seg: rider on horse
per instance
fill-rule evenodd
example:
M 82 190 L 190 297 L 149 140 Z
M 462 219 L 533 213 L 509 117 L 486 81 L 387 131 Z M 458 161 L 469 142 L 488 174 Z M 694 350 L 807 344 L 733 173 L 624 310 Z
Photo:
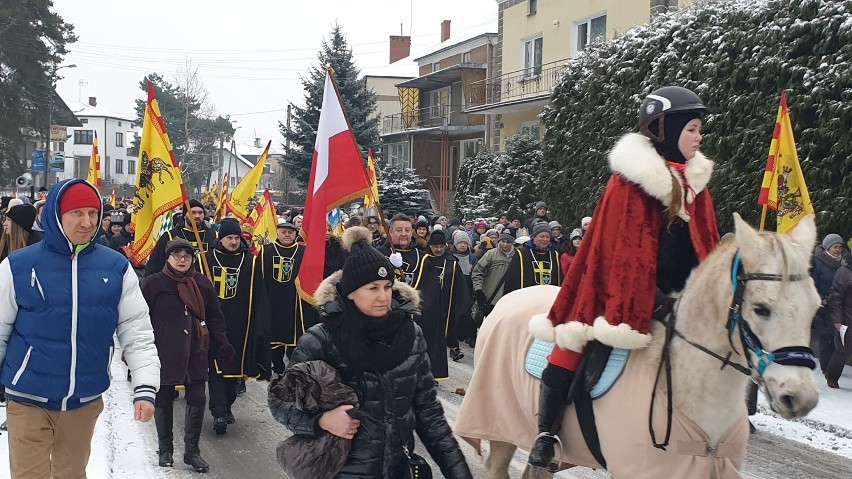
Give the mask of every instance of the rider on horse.
M 695 93 L 685 88 L 669 86 L 654 91 L 643 100 L 639 112 L 640 134 L 628 133 L 619 140 L 608 156 L 613 173 L 593 215 L 593 221 L 570 268 L 549 314 L 534 317 L 530 322 L 530 331 L 536 338 L 556 343 L 542 376 L 538 421 L 539 435 L 530 451 L 529 465 L 548 468 L 554 457 L 554 447 L 566 408 L 571 403 L 570 390 L 587 342 L 594 340 L 614 348 L 633 349 L 646 347 L 651 339 L 649 331 L 652 319 L 666 317 L 675 301 L 672 295 L 682 289 L 691 270 L 715 248 L 719 238 L 714 210 L 707 186 L 714 163 L 700 153 L 702 117 L 707 108 Z

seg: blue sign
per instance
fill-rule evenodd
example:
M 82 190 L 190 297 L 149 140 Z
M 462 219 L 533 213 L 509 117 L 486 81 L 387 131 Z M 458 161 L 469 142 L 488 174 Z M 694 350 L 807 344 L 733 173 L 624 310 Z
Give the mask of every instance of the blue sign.
M 48 164 L 50 172 L 64 172 L 65 162 L 65 158 L 62 152 L 56 152 L 50 160 Z
M 31 172 L 45 172 L 45 150 L 33 150 L 31 154 Z

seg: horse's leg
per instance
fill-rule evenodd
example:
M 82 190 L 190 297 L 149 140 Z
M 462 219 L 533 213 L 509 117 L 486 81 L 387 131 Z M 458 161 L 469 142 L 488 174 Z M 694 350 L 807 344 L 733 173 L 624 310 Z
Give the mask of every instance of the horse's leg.
M 485 462 L 486 472 L 485 479 L 510 479 L 508 471 L 511 460 L 517 447 L 513 444 L 491 440 L 489 442 L 490 452 Z

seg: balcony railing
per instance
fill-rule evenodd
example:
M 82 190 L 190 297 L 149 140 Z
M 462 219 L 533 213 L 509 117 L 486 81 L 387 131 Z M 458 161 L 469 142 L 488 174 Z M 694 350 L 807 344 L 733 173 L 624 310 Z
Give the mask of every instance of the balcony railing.
M 384 116 L 382 123 L 382 134 L 384 135 L 419 129 L 439 127 L 485 125 L 481 115 L 470 115 L 463 113 L 462 105 L 435 105 L 406 112 Z
M 558 61 L 504 74 L 499 76 L 477 81 L 472 83 L 470 101 L 468 108 L 478 106 L 494 105 L 500 103 L 536 97 L 551 93 L 566 71 L 568 58 Z

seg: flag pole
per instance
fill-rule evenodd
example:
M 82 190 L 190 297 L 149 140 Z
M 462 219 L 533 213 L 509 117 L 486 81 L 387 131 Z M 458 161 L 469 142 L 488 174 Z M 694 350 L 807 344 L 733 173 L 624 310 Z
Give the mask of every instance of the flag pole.
M 768 210 L 768 208 L 766 204 L 764 204 L 762 208 L 761 220 L 760 221 L 759 230 L 757 231 L 761 232 L 764 231 L 765 226 L 765 222 Z
M 206 252 L 204 251 L 203 244 L 198 228 L 194 221 L 189 221 L 190 226 L 199 247 L 202 266 L 205 275 L 212 283 L 212 278 L 206 257 Z M 184 223 L 187 224 L 187 216 L 192 214 L 188 196 L 184 196 L 184 206 L 186 210 L 186 214 L 184 216 Z

